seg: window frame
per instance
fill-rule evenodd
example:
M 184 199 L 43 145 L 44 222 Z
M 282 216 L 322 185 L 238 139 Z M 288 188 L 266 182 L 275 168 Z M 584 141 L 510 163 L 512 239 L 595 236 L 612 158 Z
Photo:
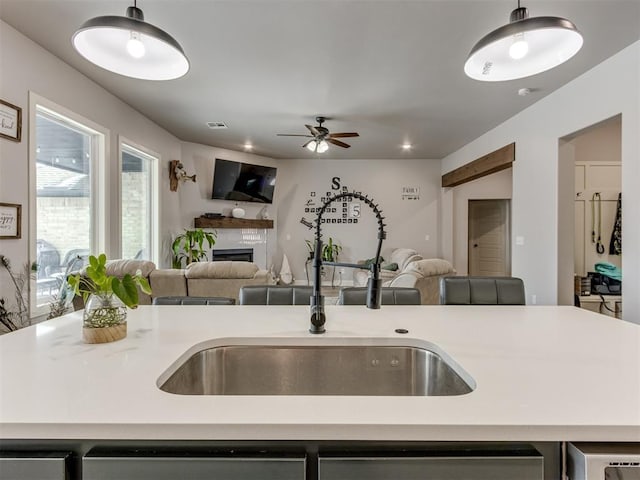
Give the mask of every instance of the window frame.
M 159 166 L 161 162 L 161 156 L 156 152 L 133 141 L 122 135 L 118 136 L 117 186 L 116 190 L 117 200 L 118 232 L 117 242 L 119 257 L 122 258 L 123 247 L 122 238 L 123 231 L 122 210 L 122 173 L 123 151 L 128 150 L 151 160 L 150 198 L 151 202 L 151 221 L 150 228 L 151 234 L 150 251 L 150 260 L 158 266 L 159 260 L 160 245 L 159 234 L 160 203 L 159 192 Z
M 29 207 L 28 244 L 30 264 L 37 259 L 37 249 L 36 245 L 37 237 L 37 150 L 36 117 L 41 112 L 55 120 L 63 122 L 68 125 L 92 136 L 92 151 L 90 167 L 91 176 L 90 181 L 91 222 L 90 247 L 91 252 L 104 252 L 107 245 L 106 233 L 107 217 L 107 205 L 109 205 L 109 191 L 107 187 L 107 180 L 109 176 L 108 164 L 110 139 L 110 133 L 108 129 L 71 110 L 30 91 L 29 96 L 29 127 Z M 49 310 L 48 302 L 38 304 L 36 279 L 30 279 L 30 318 L 48 314 Z

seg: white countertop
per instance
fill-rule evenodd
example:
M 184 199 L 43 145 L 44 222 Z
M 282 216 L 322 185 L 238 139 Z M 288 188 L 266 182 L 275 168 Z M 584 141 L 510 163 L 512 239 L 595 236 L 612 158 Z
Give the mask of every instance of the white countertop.
M 128 313 L 128 337 L 110 344 L 88 345 L 81 340 L 81 311 L 0 337 L 0 439 L 146 439 L 283 440 L 528 441 L 640 441 L 640 326 L 573 307 L 529 306 L 525 307 L 385 306 L 376 311 L 362 307 L 327 306 L 326 335 L 308 334 L 309 307 L 209 306 L 147 306 Z M 184 396 L 163 392 L 157 388 L 158 377 L 196 344 L 214 345 L 244 342 L 247 336 L 250 342 L 331 343 L 341 339 L 388 338 L 409 344 L 425 341 L 435 344 L 452 358 L 476 381 L 476 389 L 467 395 L 432 397 L 278 396 Z M 409 329 L 407 336 L 394 333 L 396 327 Z

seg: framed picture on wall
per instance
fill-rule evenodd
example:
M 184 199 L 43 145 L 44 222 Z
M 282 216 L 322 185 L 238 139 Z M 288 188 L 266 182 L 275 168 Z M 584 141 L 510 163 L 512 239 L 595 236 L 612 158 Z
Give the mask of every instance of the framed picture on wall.
M 22 112 L 21 108 L 0 99 L 0 137 L 8 139 L 13 141 L 20 142 L 21 140 Z
M 0 239 L 21 239 L 21 204 L 0 203 Z

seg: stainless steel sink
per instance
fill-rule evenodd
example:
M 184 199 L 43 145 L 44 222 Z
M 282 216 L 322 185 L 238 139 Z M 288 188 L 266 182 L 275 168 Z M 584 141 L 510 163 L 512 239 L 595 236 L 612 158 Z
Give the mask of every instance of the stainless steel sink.
M 226 345 L 203 349 L 190 356 L 171 373 L 163 375 L 159 381 L 159 389 L 170 393 L 186 395 L 342 395 L 365 396 L 430 396 L 461 395 L 471 392 L 475 387 L 474 380 L 451 359 L 444 360 L 445 352 L 437 353 L 431 349 L 412 346 L 378 345 Z

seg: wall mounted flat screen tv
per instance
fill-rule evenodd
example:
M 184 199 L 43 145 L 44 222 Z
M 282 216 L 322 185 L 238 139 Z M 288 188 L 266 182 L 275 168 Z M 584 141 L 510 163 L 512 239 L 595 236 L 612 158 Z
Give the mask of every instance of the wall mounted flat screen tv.
M 212 199 L 252 202 L 272 204 L 273 200 L 277 168 L 219 159 L 215 160 L 212 194 Z

